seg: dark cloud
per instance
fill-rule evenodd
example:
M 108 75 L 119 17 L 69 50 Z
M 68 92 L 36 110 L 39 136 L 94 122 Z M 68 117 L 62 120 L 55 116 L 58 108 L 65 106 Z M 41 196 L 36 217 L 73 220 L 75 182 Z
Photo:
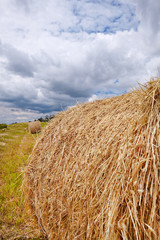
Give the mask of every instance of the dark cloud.
M 78 84 L 76 85 L 74 83 L 74 79 L 72 79 L 66 83 L 64 82 L 55 82 L 54 80 L 53 87 L 53 91 L 58 92 L 60 94 L 64 94 L 76 99 L 77 98 L 88 98 L 90 96 L 91 92 L 92 85 L 90 88 L 86 89 L 85 84 L 83 85 L 85 86 L 79 86 L 78 88 Z M 74 74 L 72 77 L 74 78 Z M 74 85 L 76 86 L 72 86 L 73 85 Z
M 0 47 L 0 51 L 1 55 L 7 59 L 6 68 L 10 71 L 17 75 L 19 75 L 23 77 L 33 77 L 34 75 L 34 69 L 35 71 L 34 63 L 31 57 L 30 57 L 25 53 L 16 49 L 10 45 L 4 44 L 1 43 Z
M 15 1 L 15 5 L 20 8 L 23 9 L 27 14 L 30 10 L 30 4 L 33 3 L 29 0 L 22 0 L 24 1 L 20 0 L 13 0 Z
M 31 68 L 32 68 L 28 62 L 22 61 L 23 62 L 19 61 L 21 59 L 17 59 L 19 60 L 15 62 L 10 62 L 8 66 L 8 70 L 12 71 L 14 74 L 21 75 L 23 77 L 33 77 L 33 72 Z

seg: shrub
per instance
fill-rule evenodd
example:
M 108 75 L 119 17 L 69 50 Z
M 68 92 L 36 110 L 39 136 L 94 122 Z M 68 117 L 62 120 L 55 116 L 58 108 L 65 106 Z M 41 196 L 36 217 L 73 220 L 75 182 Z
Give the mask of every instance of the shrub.
M 1 124 L 0 125 L 0 129 L 7 128 L 7 124 L 3 123 Z

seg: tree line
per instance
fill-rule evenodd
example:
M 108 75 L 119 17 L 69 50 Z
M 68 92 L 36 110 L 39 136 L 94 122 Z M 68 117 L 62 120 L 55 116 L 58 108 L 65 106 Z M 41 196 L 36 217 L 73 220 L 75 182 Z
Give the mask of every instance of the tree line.
M 54 115 L 47 115 L 43 118 L 44 117 L 40 117 L 40 118 L 36 120 L 39 120 L 41 122 L 47 122 L 54 118 L 56 116 Z

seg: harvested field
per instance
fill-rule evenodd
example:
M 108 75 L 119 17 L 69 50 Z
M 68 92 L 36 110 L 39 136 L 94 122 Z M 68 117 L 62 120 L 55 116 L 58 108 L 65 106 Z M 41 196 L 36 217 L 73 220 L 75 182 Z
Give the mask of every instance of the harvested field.
M 32 216 L 34 216 L 35 224 L 50 240 L 57 239 L 75 239 L 110 240 L 119 239 L 155 240 L 160 239 L 160 127 L 160 78 L 149 82 L 144 86 L 127 94 L 109 99 L 105 99 L 79 105 L 57 115 L 50 123 L 42 134 L 35 147 L 30 158 L 30 162 L 25 174 L 24 188 L 26 197 L 26 204 Z
M 29 217 L 25 214 L 24 207 L 24 201 L 22 189 L 22 184 L 23 174 L 25 167 L 28 163 L 28 157 L 31 153 L 34 145 L 39 135 L 32 135 L 27 132 L 24 132 L 24 127 L 28 127 L 28 123 L 18 123 L 16 124 L 12 124 L 7 126 L 6 133 L 2 133 L 2 131 L 0 128 L 0 239 L 7 240 L 20 240 L 25 239 L 36 240 L 45 239 L 40 237 L 39 231 L 32 227 L 30 221 L 25 220 Z M 46 124 L 42 124 L 42 127 L 46 125 Z
M 9 134 L 5 133 L 0 133 L 0 137 L 3 136 L 7 136 Z

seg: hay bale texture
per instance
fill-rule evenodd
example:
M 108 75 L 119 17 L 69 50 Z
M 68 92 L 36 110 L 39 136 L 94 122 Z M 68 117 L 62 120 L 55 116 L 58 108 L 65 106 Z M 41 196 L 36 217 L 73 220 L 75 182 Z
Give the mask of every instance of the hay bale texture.
M 41 125 L 40 121 L 34 121 L 32 122 L 31 122 L 28 124 L 29 130 L 30 133 L 33 134 L 41 132 Z
M 79 105 L 57 115 L 46 128 L 36 145 L 31 156 L 30 162 L 25 174 L 25 178 L 24 182 L 26 198 L 26 203 L 39 228 L 51 239 L 67 240 L 78 239 L 96 240 L 133 239 L 160 239 L 160 79 L 148 82 L 145 86 L 140 86 L 139 89 L 123 95 L 109 99 L 105 99 Z

